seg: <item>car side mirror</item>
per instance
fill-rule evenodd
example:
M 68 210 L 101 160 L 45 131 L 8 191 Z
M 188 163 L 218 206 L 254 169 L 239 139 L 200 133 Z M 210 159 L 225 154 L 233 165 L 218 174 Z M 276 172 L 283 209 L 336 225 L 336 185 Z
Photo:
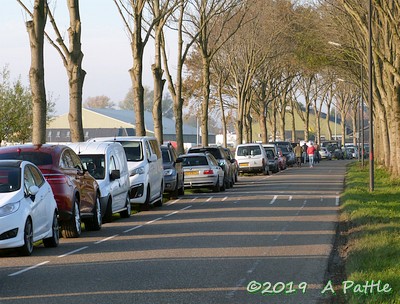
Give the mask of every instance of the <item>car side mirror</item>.
M 182 163 L 183 162 L 183 158 L 178 157 L 175 161 L 175 163 Z
M 39 188 L 35 185 L 34 185 L 30 187 L 29 188 L 28 192 L 30 197 L 33 202 L 35 199 L 36 194 L 39 192 Z
M 120 170 L 112 170 L 110 175 L 110 179 L 113 180 L 119 179 L 120 177 Z
M 148 158 L 149 162 L 155 162 L 157 159 L 157 155 L 153 154 L 149 157 L 149 160 Z

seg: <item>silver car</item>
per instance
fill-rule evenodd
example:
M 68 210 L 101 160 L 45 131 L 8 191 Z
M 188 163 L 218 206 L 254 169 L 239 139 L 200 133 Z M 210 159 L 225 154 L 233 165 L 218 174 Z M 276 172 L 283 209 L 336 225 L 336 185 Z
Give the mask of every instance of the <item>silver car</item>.
M 212 154 L 207 152 L 205 153 L 192 153 L 179 156 L 183 159 L 182 163 L 184 174 L 184 183 L 185 187 L 195 188 L 199 188 L 206 187 L 211 189 L 215 192 L 224 191 L 225 189 L 224 178 L 224 172 L 222 168 L 218 165 L 218 162 Z

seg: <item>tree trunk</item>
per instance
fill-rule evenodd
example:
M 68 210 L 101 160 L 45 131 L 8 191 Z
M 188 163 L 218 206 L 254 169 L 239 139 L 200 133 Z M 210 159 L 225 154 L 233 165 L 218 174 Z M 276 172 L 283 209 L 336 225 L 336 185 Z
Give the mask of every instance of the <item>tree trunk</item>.
M 155 61 L 152 67 L 153 78 L 154 84 L 154 97 L 152 115 L 153 113 L 154 130 L 155 136 L 160 144 L 164 143 L 163 142 L 163 133 L 162 110 L 162 100 L 163 90 L 165 82 L 162 78 L 163 72 L 161 65 L 161 35 L 162 27 L 156 25 L 155 30 Z
M 83 84 L 86 73 L 82 68 L 83 54 L 81 50 L 81 24 L 79 10 L 79 0 L 68 0 L 68 6 L 70 18 L 70 26 L 68 30 L 70 47 L 69 50 L 69 58 L 67 67 L 67 71 L 69 83 L 69 99 L 70 105 L 68 118 L 70 126 L 71 136 L 71 142 L 80 142 L 84 140 L 82 117 L 82 92 Z
M 202 139 L 201 137 L 202 146 L 208 146 L 208 115 L 209 107 L 210 85 L 210 63 L 208 58 L 203 54 L 202 62 L 203 66 L 202 71 L 202 76 L 203 94 L 201 117 L 201 133 Z
M 26 26 L 29 36 L 31 52 L 31 65 L 29 73 L 29 77 L 32 94 L 33 111 L 32 142 L 34 144 L 42 144 L 46 142 L 46 111 L 47 107 L 44 77 L 44 58 L 43 54 L 44 50 L 44 32 L 47 16 L 47 5 L 45 0 L 35 0 L 33 15 L 33 20 L 26 22 Z

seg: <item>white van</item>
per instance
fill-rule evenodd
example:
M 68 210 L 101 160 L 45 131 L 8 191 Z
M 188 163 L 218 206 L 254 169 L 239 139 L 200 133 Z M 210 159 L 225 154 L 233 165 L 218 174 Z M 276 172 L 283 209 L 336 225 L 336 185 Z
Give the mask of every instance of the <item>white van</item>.
M 115 137 L 95 138 L 88 140 L 91 142 L 102 142 L 104 141 L 119 142 L 125 150 L 130 177 L 130 203 L 143 204 L 147 209 L 152 204 L 161 207 L 164 189 L 164 176 L 162 158 L 160 146 L 155 137 L 126 136 L 127 137 Z
M 269 168 L 268 157 L 265 150 L 262 145 L 263 144 L 257 143 L 249 143 L 245 144 L 239 144 L 236 148 L 235 158 L 238 163 L 239 169 L 238 171 L 242 173 L 247 172 L 251 173 L 252 172 L 260 172 L 266 175 L 270 175 Z
M 105 222 L 111 222 L 112 214 L 120 212 L 121 217 L 128 218 L 131 214 L 131 206 L 129 196 L 130 187 L 128 167 L 125 152 L 121 144 L 113 142 L 86 142 L 82 143 L 76 143 L 68 144 L 77 154 L 88 171 L 98 182 L 100 191 L 101 210 L 105 210 L 103 218 Z

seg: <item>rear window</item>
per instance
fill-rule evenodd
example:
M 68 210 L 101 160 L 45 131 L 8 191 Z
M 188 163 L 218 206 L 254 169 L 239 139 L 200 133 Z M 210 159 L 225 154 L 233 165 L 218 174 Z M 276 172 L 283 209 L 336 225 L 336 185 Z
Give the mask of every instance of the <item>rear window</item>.
M 185 167 L 190 166 L 207 166 L 208 164 L 207 160 L 205 156 L 197 156 L 193 157 L 183 157 L 183 161 L 182 165 Z
M 213 148 L 193 148 L 189 150 L 189 153 L 201 153 L 208 152 L 213 155 L 216 159 L 221 159 L 225 158 L 221 155 L 221 151 L 219 149 Z
M 253 155 L 251 156 L 257 155 L 261 155 L 261 150 L 259 146 L 239 146 L 237 150 L 237 155 L 240 156 L 248 156 Z
M 105 155 L 100 154 L 96 154 L 94 155 L 79 155 L 80 158 L 83 164 L 83 165 L 90 174 L 96 179 L 104 179 L 105 177 Z
M 168 150 L 169 149 L 162 149 L 162 155 L 163 163 L 167 163 L 172 162 L 171 156 Z
M 127 160 L 128 161 L 142 161 L 144 156 L 143 155 L 142 143 L 139 141 L 122 141 L 124 142 L 120 142 L 123 147 L 124 148 Z
M 46 153 L 42 152 L 34 152 L 22 151 L 20 152 L 15 152 L 0 154 L 0 159 L 10 159 L 25 160 L 29 161 L 33 163 L 37 166 L 50 165 L 53 163 L 51 154 Z

